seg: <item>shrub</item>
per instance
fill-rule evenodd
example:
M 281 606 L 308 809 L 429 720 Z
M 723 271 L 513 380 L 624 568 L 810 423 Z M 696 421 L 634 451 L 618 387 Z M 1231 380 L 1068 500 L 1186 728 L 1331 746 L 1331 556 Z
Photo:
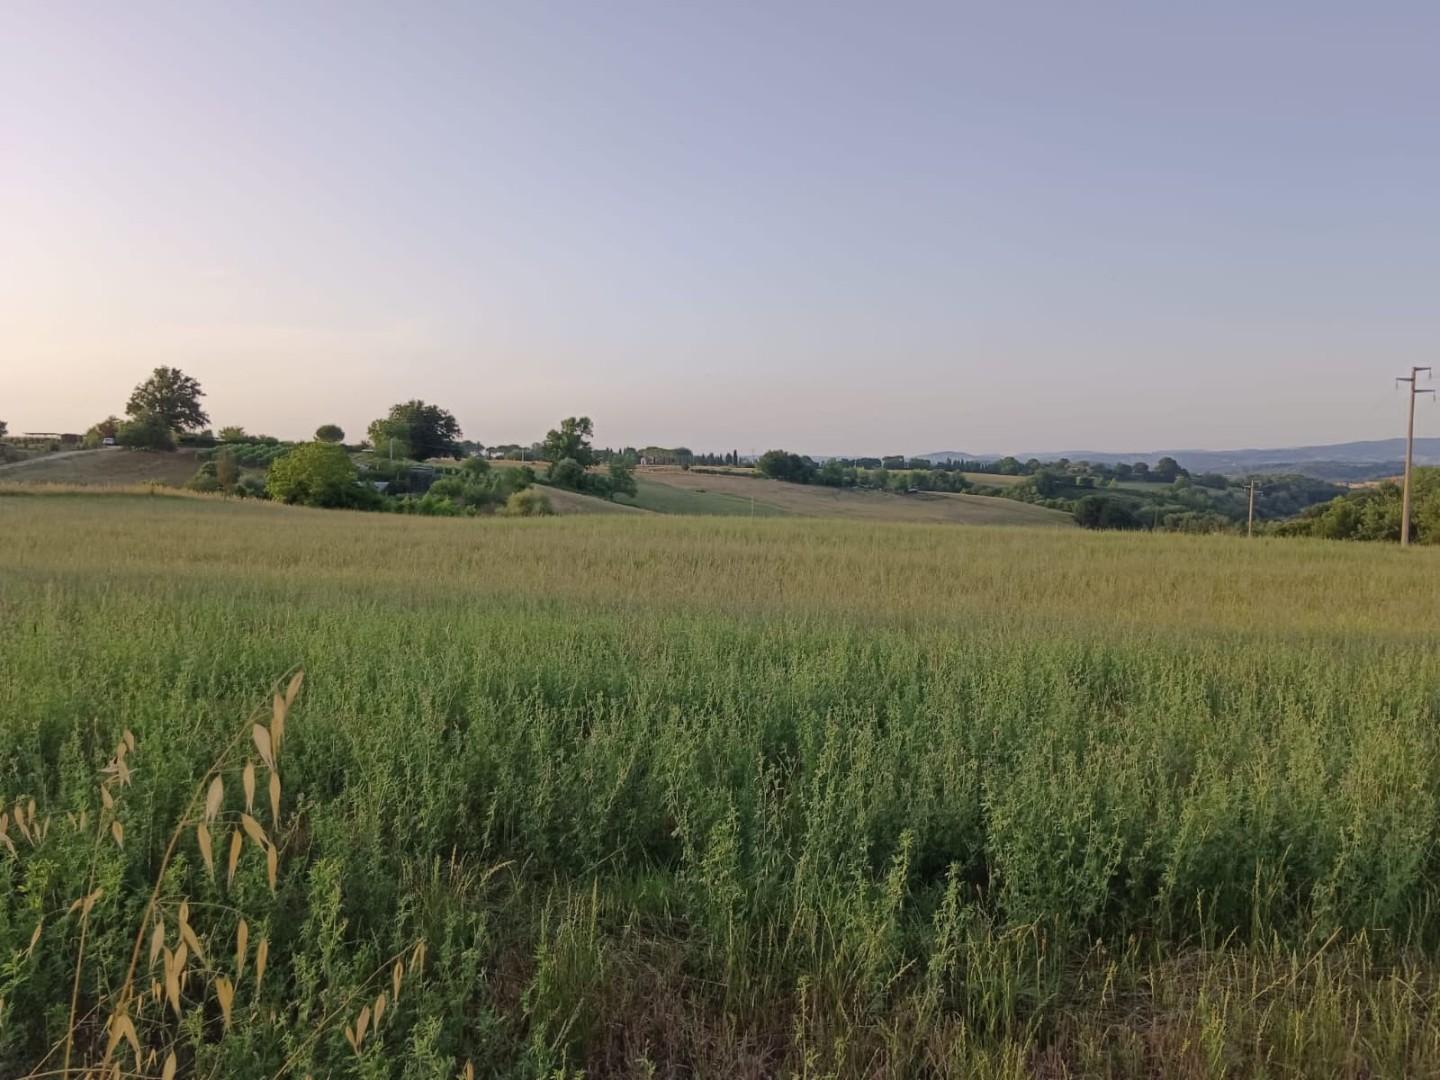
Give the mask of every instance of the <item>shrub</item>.
M 564 458 L 552 464 L 549 469 L 548 478 L 549 482 L 557 486 L 573 490 L 579 490 L 585 482 L 585 469 L 579 462 L 572 458 Z
M 358 483 L 356 469 L 345 450 L 338 445 L 315 442 L 301 445 L 276 460 L 270 469 L 266 488 L 272 498 L 288 503 L 324 507 L 359 507 L 373 505 L 377 498 L 373 490 Z
M 1129 508 L 1119 500 L 1102 496 L 1086 496 L 1076 503 L 1073 513 L 1075 521 L 1084 527 L 1094 529 L 1132 529 L 1140 527 L 1140 522 Z
M 618 460 L 610 462 L 609 471 L 609 497 L 613 499 L 616 494 L 625 494 L 633 497 L 637 495 L 638 491 L 632 468 Z
M 554 511 L 549 499 L 543 493 L 533 489 L 526 489 L 511 494 L 507 500 L 503 512 L 504 516 L 513 517 L 545 516 L 552 515 Z
M 142 449 L 162 451 L 173 451 L 176 445 L 173 434 L 162 418 L 155 414 L 144 414 L 123 424 L 118 428 L 117 440 L 121 445 L 134 449 Z
M 269 497 L 264 480 L 254 475 L 241 477 L 235 489 L 235 494 L 239 497 L 265 499 Z

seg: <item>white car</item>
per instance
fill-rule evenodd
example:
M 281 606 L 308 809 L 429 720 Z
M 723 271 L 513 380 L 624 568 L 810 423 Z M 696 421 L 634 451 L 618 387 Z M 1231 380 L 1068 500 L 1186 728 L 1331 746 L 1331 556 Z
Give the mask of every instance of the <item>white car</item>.
M 116 445 L 116 441 L 114 437 L 106 437 L 102 439 L 102 446 L 112 446 Z

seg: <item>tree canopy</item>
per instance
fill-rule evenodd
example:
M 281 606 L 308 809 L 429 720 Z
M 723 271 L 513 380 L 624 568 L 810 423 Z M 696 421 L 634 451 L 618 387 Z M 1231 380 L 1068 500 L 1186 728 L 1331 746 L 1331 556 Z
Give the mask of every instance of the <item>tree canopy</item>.
M 120 426 L 116 437 L 118 444 L 134 449 L 158 450 L 169 451 L 175 448 L 173 429 L 158 413 L 143 412 Z
M 267 490 L 270 497 L 279 501 L 322 507 L 362 506 L 373 500 L 373 491 L 358 484 L 355 465 L 342 447 L 329 443 L 313 442 L 300 445 L 274 461 L 269 468 Z
M 198 381 L 176 368 L 162 366 L 154 369 L 151 376 L 135 388 L 126 406 L 127 415 L 136 420 L 146 416 L 154 416 L 170 431 L 202 430 L 209 422 L 209 417 L 199 402 L 204 395 Z
M 1325 503 L 1309 507 L 1299 517 L 1281 524 L 1275 530 L 1279 535 L 1320 537 L 1329 539 L 1399 541 L 1403 509 L 1401 486 L 1392 480 L 1377 485 L 1359 489 Z M 1412 538 L 1417 544 L 1440 544 L 1440 468 L 1418 467 L 1413 475 Z
M 543 443 L 543 451 L 547 460 L 555 464 L 569 458 L 583 468 L 594 463 L 594 454 L 589 440 L 593 435 L 593 423 L 589 417 L 569 417 L 562 421 L 558 429 L 550 429 Z
M 345 436 L 343 429 L 334 423 L 320 424 L 315 433 L 316 440 L 327 443 L 343 443 Z
M 378 455 L 388 454 L 391 439 L 404 446 L 407 457 L 422 461 L 437 457 L 453 457 L 458 453 L 458 441 L 462 433 L 459 424 L 449 411 L 417 399 L 392 406 L 387 417 L 373 421 L 369 427 L 368 435 Z
M 809 483 L 816 473 L 815 463 L 809 458 L 782 450 L 772 449 L 761 455 L 756 464 L 757 469 L 761 474 L 774 479 L 800 483 Z

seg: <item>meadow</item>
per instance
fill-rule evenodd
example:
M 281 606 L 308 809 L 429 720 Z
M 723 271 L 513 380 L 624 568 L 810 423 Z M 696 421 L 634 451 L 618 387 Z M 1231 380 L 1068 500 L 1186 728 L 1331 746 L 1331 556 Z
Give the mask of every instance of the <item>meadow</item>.
M 123 1076 L 548 1077 L 1440 1076 L 1440 771 L 1440 552 L 1373 545 L 1037 528 L 624 514 L 535 519 L 426 519 L 143 494 L 0 496 L 0 955 L 0 1076 L 54 1075 L 103 1062 Z

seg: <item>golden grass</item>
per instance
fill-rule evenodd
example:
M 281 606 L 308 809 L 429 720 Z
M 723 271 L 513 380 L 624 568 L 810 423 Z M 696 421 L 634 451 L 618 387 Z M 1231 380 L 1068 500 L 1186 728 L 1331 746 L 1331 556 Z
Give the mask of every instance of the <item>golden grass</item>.
M 1302 630 L 1412 636 L 1440 627 L 1440 590 L 1415 586 L 1440 570 L 1440 550 L 1330 542 L 1047 529 L 970 529 L 833 520 L 684 518 L 638 513 L 540 520 L 439 519 L 315 510 L 210 497 L 148 500 L 85 498 L 45 500 L 0 499 L 8 569 L 28 573 L 65 573 L 89 566 L 113 575 L 162 574 L 170 578 L 404 588 L 417 595 L 532 598 L 609 607 L 618 602 L 643 609 L 816 614 L 934 620 L 938 625 L 981 616 L 1114 628 L 1222 629 L 1282 634 Z

